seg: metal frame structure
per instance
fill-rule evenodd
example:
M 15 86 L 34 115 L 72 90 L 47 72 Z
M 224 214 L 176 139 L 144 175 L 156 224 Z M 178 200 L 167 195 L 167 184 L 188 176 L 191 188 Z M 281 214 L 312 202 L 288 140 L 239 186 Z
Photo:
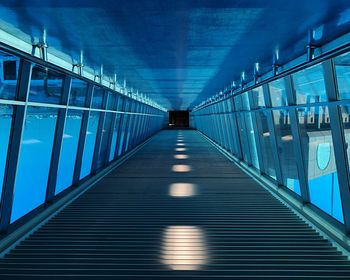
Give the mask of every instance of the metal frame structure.
M 101 116 L 99 122 L 93 156 L 93 162 L 91 171 L 88 177 L 93 176 L 98 171 L 97 164 L 99 157 L 99 145 L 101 141 L 102 133 L 106 114 L 113 114 L 112 123 L 114 127 L 117 114 L 124 116 L 131 120 L 135 126 L 140 124 L 142 120 L 148 120 L 148 125 L 143 127 L 143 133 L 139 133 L 134 129 L 130 130 L 130 142 L 135 147 L 160 130 L 163 126 L 166 115 L 164 111 L 138 99 L 137 100 L 75 74 L 30 56 L 24 55 L 18 57 L 19 52 L 10 52 L 6 49 L 2 51 L 19 59 L 20 63 L 16 85 L 16 95 L 14 99 L 10 99 L 0 98 L 0 105 L 12 106 L 13 110 L 9 144 L 7 154 L 6 164 L 3 183 L 0 206 L 0 232 L 6 232 L 10 225 L 20 224 L 22 219 L 38 208 L 36 207 L 15 221 L 11 222 L 11 218 L 15 187 L 16 183 L 17 171 L 21 153 L 22 141 L 28 106 L 51 108 L 55 108 L 58 112 L 54 132 L 54 139 L 53 143 L 46 189 L 46 197 L 41 206 L 51 202 L 56 197 L 56 185 L 60 156 L 68 110 L 72 110 L 83 111 L 82 116 L 80 130 L 80 135 L 77 140 L 78 146 L 76 154 L 73 175 L 73 182 L 71 187 L 81 184 L 86 178 L 80 179 L 80 170 L 81 170 L 90 112 L 100 112 Z M 39 65 L 49 70 L 54 70 L 63 76 L 61 88 L 60 102 L 56 105 L 44 98 L 39 102 L 30 101 L 30 87 L 32 80 L 32 70 L 34 65 Z M 69 103 L 72 83 L 73 78 L 87 83 L 87 88 L 84 107 L 74 106 Z M 121 110 L 115 106 L 112 108 L 106 108 L 108 94 L 114 94 L 116 102 L 122 100 L 132 102 L 142 109 L 136 112 Z M 96 87 L 102 88 L 104 93 L 103 102 L 103 107 L 98 109 L 92 107 L 93 92 Z M 111 147 L 107 147 L 107 154 L 102 165 L 110 165 L 109 156 Z M 108 144 L 111 145 L 111 141 L 113 129 L 108 130 Z M 115 151 L 117 151 L 119 146 L 120 142 L 116 142 Z M 117 152 L 115 152 L 115 156 L 111 163 L 117 160 Z M 36 191 L 33 187 L 32 196 L 36 196 Z M 120 121 L 124 118 L 117 118 Z
M 255 140 L 260 168 L 259 172 L 274 183 L 274 178 L 268 176 L 264 163 L 261 145 L 258 135 L 262 134 L 262 128 L 256 113 L 263 110 L 267 115 L 267 119 L 274 163 L 276 174 L 276 184 L 280 187 L 287 190 L 297 199 L 303 203 L 312 205 L 309 192 L 306 160 L 302 145 L 302 140 L 298 115 L 300 110 L 324 107 L 328 109 L 331 137 L 333 142 L 334 154 L 339 186 L 344 223 L 338 221 L 328 213 L 322 214 L 324 218 L 333 222 L 346 233 L 350 233 L 350 188 L 349 165 L 347 151 L 348 145 L 343 125 L 341 106 L 350 104 L 348 99 L 339 99 L 338 91 L 339 87 L 335 70 L 334 60 L 337 56 L 345 54 L 350 50 L 348 46 L 337 48 L 333 51 L 312 59 L 265 80 L 255 84 L 247 85 L 239 89 L 230 89 L 224 94 L 203 103 L 195 108 L 191 113 L 192 122 L 196 128 L 218 144 L 241 161 L 245 162 L 242 152 L 236 150 L 232 151 L 227 147 L 227 141 L 220 136 L 223 130 L 221 119 L 223 114 L 232 119 L 233 129 L 229 136 L 236 142 L 246 141 L 237 133 L 239 129 L 237 117 L 240 114 L 245 114 L 250 112 L 253 119 L 253 128 L 256 135 Z M 272 111 L 285 110 L 289 113 L 290 125 L 292 136 L 292 145 L 296 162 L 297 175 L 300 187 L 300 196 L 284 186 L 283 175 L 283 167 L 280 159 L 275 130 L 277 124 Z M 323 78 L 328 101 L 319 101 L 316 97 L 316 101 L 298 104 L 296 98 L 296 92 L 292 75 L 315 65 L 321 65 L 323 70 Z M 233 101 L 236 96 L 243 96 L 244 93 L 248 93 L 250 106 L 255 102 L 252 89 L 262 87 L 265 103 L 264 107 L 244 109 L 238 107 Z M 285 89 L 287 105 L 279 106 L 272 106 L 268 84 L 278 79 L 282 79 Z M 219 104 L 223 104 L 231 101 L 235 106 L 231 114 L 224 109 L 215 111 Z M 245 163 L 251 167 L 251 151 L 243 151 L 250 155 Z M 240 145 L 241 150 L 245 147 Z

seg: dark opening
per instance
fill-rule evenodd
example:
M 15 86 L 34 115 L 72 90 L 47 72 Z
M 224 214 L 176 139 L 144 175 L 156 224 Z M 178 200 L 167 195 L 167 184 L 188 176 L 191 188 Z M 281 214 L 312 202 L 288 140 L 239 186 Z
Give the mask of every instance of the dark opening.
M 169 127 L 189 127 L 189 111 L 169 111 Z

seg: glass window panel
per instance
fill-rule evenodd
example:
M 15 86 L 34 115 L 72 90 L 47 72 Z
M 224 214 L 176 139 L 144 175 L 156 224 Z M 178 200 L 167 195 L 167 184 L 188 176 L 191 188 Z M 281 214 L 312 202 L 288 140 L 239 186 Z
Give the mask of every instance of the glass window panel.
M 55 193 L 57 194 L 64 190 L 72 185 L 73 180 L 74 170 L 80 132 L 83 111 L 77 110 L 68 110 L 66 118 L 64 131 L 61 149 L 58 170 L 57 174 L 56 189 Z
M 271 99 L 271 103 L 272 107 L 288 106 L 287 105 L 287 99 L 285 85 L 284 79 L 283 78 L 271 82 L 268 84 L 270 97 Z
M 249 93 L 252 94 L 252 99 L 253 103 L 251 107 L 255 109 L 260 108 L 261 108 L 265 107 L 265 103 L 264 99 L 263 88 L 262 86 L 255 88 Z
M 271 139 L 270 131 L 268 126 L 267 117 L 268 112 L 264 110 L 265 111 L 257 111 L 256 118 L 257 116 L 257 123 L 259 126 L 259 134 L 261 150 L 264 167 L 265 173 L 271 177 L 272 178 L 276 180 L 276 176 L 275 165 L 272 152 Z
M 95 109 L 101 109 L 102 107 L 102 103 L 103 99 L 104 91 L 101 87 L 95 86 L 93 92 L 92 104 L 91 107 Z
M 245 110 L 250 110 L 248 95 L 248 92 L 245 92 L 241 95 L 242 99 L 242 109 Z
M 118 130 L 119 130 L 121 115 L 119 114 L 117 114 L 116 119 L 113 130 L 112 135 L 111 148 L 109 157 L 109 161 L 112 161 L 114 158 L 116 149 L 118 148 L 116 146 L 117 142 Z
M 252 117 L 253 117 L 253 113 L 250 112 L 245 114 L 246 115 L 246 119 L 247 133 L 249 141 L 249 146 L 252 162 L 253 166 L 258 169 L 259 169 L 259 162 L 258 158 L 257 149 L 255 138 L 255 134 L 253 126 L 253 122 Z
M 69 101 L 69 105 L 72 106 L 84 107 L 87 93 L 88 83 L 79 79 L 75 79 L 75 77 L 72 81 L 70 96 Z
M 350 52 L 349 52 L 335 58 L 334 60 L 336 76 L 337 77 L 338 89 L 339 99 L 350 99 Z
M 239 130 L 239 136 L 241 141 L 243 158 L 246 163 L 249 163 L 249 156 L 250 158 L 249 149 L 249 145 L 247 133 L 244 120 L 244 113 L 236 113 L 238 126 Z
M 296 163 L 296 159 L 294 151 L 293 142 L 293 138 L 291 129 L 290 118 L 288 110 L 274 110 L 273 113 L 274 122 L 275 126 L 275 130 L 278 148 L 278 153 L 280 161 L 280 165 L 282 166 L 282 173 L 284 185 L 286 186 L 294 192 L 300 195 L 300 187 L 297 168 Z
M 28 107 L 27 109 L 23 133 L 21 143 L 21 147 L 15 184 L 11 222 L 16 220 L 42 204 L 45 200 L 53 143 L 55 133 L 58 110 L 54 108 L 36 107 Z
M 100 115 L 100 113 L 98 112 L 90 112 L 87 129 L 83 155 L 80 175 L 80 179 L 81 179 L 87 176 L 91 173 L 92 164 L 94 152 L 97 133 Z
M 1 71 L 0 76 L 0 98 L 3 99 L 15 99 L 18 74 L 19 65 L 20 61 L 19 58 L 1 51 L 0 52 L 0 67 Z
M 97 168 L 99 168 L 103 166 L 105 164 L 107 155 L 107 148 L 109 135 L 111 131 L 111 128 L 113 113 L 106 113 L 101 137 L 101 141 L 98 153 L 98 157 Z
M 314 107 L 298 109 L 298 120 L 301 137 L 305 169 L 308 179 L 310 198 L 312 203 L 341 222 L 343 222 L 342 208 L 340 203 L 339 190 L 333 145 L 331 130 L 329 122 L 328 106 L 316 106 Z
M 235 111 L 241 111 L 243 107 L 242 104 L 241 95 L 238 95 L 234 97 Z
M 125 135 L 126 126 L 128 115 L 124 114 L 123 114 L 121 118 L 122 118 L 121 124 L 121 128 L 119 140 L 118 147 L 118 156 L 120 156 L 121 155 L 123 151 L 123 147 Z
M 328 100 L 326 93 L 322 64 L 319 64 L 298 72 L 292 75 L 292 78 L 296 95 L 296 100 L 297 104 L 306 104 L 311 103 L 324 102 Z
M 49 69 L 36 65 L 32 70 L 32 74 L 30 84 L 29 97 L 29 101 L 34 102 L 59 104 L 61 101 L 63 83 L 64 75 Z
M 117 104 L 118 106 L 117 102 L 118 102 L 117 98 L 117 94 L 113 92 L 108 92 L 107 106 L 107 110 L 116 110 L 117 108 Z
M 0 199 L 1 199 L 3 183 L 4 175 L 6 164 L 8 149 L 10 133 L 11 133 L 12 118 L 13 108 L 12 106 L 2 105 L 0 105 Z

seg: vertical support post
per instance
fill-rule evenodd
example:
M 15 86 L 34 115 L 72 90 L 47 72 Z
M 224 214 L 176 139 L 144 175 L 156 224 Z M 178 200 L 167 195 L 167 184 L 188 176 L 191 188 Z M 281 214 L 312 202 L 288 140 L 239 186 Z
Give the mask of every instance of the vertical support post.
M 103 134 L 103 130 L 106 118 L 106 111 L 100 112 L 100 115 L 96 139 L 94 150 L 91 172 L 95 174 L 98 168 L 99 157 L 102 139 Z M 106 109 L 107 102 L 108 96 L 108 91 L 104 90 L 103 92 L 103 96 L 101 108 L 104 110 Z
M 278 185 L 283 185 L 283 179 L 280 162 L 277 142 L 274 124 L 273 117 L 273 112 L 271 108 L 272 106 L 270 97 L 269 93 L 269 89 L 267 84 L 263 84 L 263 91 L 266 108 L 268 126 L 270 134 L 269 139 L 270 137 L 271 146 L 272 150 L 272 154 L 275 165 L 276 178 Z
M 66 107 L 58 109 L 58 115 L 54 140 L 53 146 L 50 166 L 46 193 L 46 197 L 45 201 L 50 202 L 55 195 L 56 184 L 59 161 L 65 125 L 65 121 L 68 109 L 68 103 L 70 92 L 72 79 L 68 76 L 65 76 L 64 82 L 62 90 L 62 96 L 61 101 L 62 105 L 66 105 Z
M 293 139 L 293 147 L 295 155 L 300 188 L 302 200 L 304 204 L 310 203 L 310 198 L 308 188 L 308 180 L 306 172 L 302 148 L 302 142 L 298 122 L 298 113 L 296 108 L 292 107 L 288 109 L 290 118 L 292 135 Z M 291 75 L 284 78 L 288 103 L 289 107 L 295 105 L 295 95 L 293 87 Z
M 89 110 L 84 110 L 81 125 L 80 133 L 77 152 L 76 160 L 74 170 L 73 181 L 73 185 L 78 183 L 80 180 L 80 174 L 84 149 L 85 142 L 88 125 L 89 118 L 93 92 L 94 88 L 94 85 L 90 84 L 89 83 L 88 88 L 87 95 L 85 101 L 85 106 L 89 108 Z
M 2 195 L 1 199 L 0 232 L 5 232 L 9 226 L 11 218 L 16 175 L 20 152 L 21 142 L 24 126 L 27 107 L 26 103 L 25 106 L 20 105 L 14 106 L 13 115 L 8 152 L 6 163 Z M 28 99 L 31 75 L 32 71 L 32 65 L 29 61 L 21 60 L 20 64 L 19 77 L 16 94 L 17 100 L 26 102 L 27 103 Z
M 254 132 L 254 136 L 258 158 L 259 165 L 260 169 L 259 172 L 262 173 L 263 173 L 265 169 L 264 168 L 263 157 L 261 147 L 260 138 L 257 132 L 259 131 L 258 128 L 259 128 L 257 123 L 256 116 L 255 108 L 254 108 L 253 91 L 249 91 L 248 94 L 249 103 L 251 110 L 251 115 L 253 128 Z
M 125 117 L 124 113 L 122 113 L 119 119 L 119 124 L 117 136 L 117 142 L 115 151 L 115 155 L 114 158 L 117 158 L 119 154 L 119 149 L 120 149 L 119 145 L 120 145 L 121 136 L 123 128 L 124 117 Z M 121 111 L 124 112 L 126 107 L 126 101 L 127 97 L 123 97 L 121 101 L 122 103 L 121 107 Z
M 109 161 L 109 157 L 110 155 L 113 136 L 114 129 L 116 122 L 117 117 L 117 113 L 113 113 L 111 121 L 111 128 L 109 134 L 107 143 L 107 147 L 106 156 L 104 160 L 104 164 L 107 164 Z M 115 99 L 114 103 L 112 107 L 113 112 L 114 111 L 117 111 L 117 104 L 118 106 L 117 97 L 118 99 L 121 97 L 117 96 Z
M 344 225 L 346 233 L 350 233 L 350 192 L 349 185 L 350 187 L 349 172 L 349 164 L 347 156 L 347 146 L 345 138 L 342 120 L 341 108 L 334 104 L 330 103 L 329 107 L 330 121 L 331 130 L 333 142 L 334 152 L 335 155 L 338 178 L 340 194 L 342 206 L 344 221 Z M 323 62 L 324 77 L 325 81 L 327 95 L 330 102 L 337 100 L 337 86 L 333 63 L 332 59 L 327 61 Z

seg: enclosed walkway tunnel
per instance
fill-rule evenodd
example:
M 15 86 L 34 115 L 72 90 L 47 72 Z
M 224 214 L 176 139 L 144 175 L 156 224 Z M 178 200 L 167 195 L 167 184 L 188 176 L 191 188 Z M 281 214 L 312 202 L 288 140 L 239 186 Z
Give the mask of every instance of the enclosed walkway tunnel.
M 346 1 L 283 1 L 257 0 L 149 1 L 67 0 L 57 1 L 5 1 L 0 6 L 0 279 L 346 279 L 350 279 L 350 150 L 350 3 Z

